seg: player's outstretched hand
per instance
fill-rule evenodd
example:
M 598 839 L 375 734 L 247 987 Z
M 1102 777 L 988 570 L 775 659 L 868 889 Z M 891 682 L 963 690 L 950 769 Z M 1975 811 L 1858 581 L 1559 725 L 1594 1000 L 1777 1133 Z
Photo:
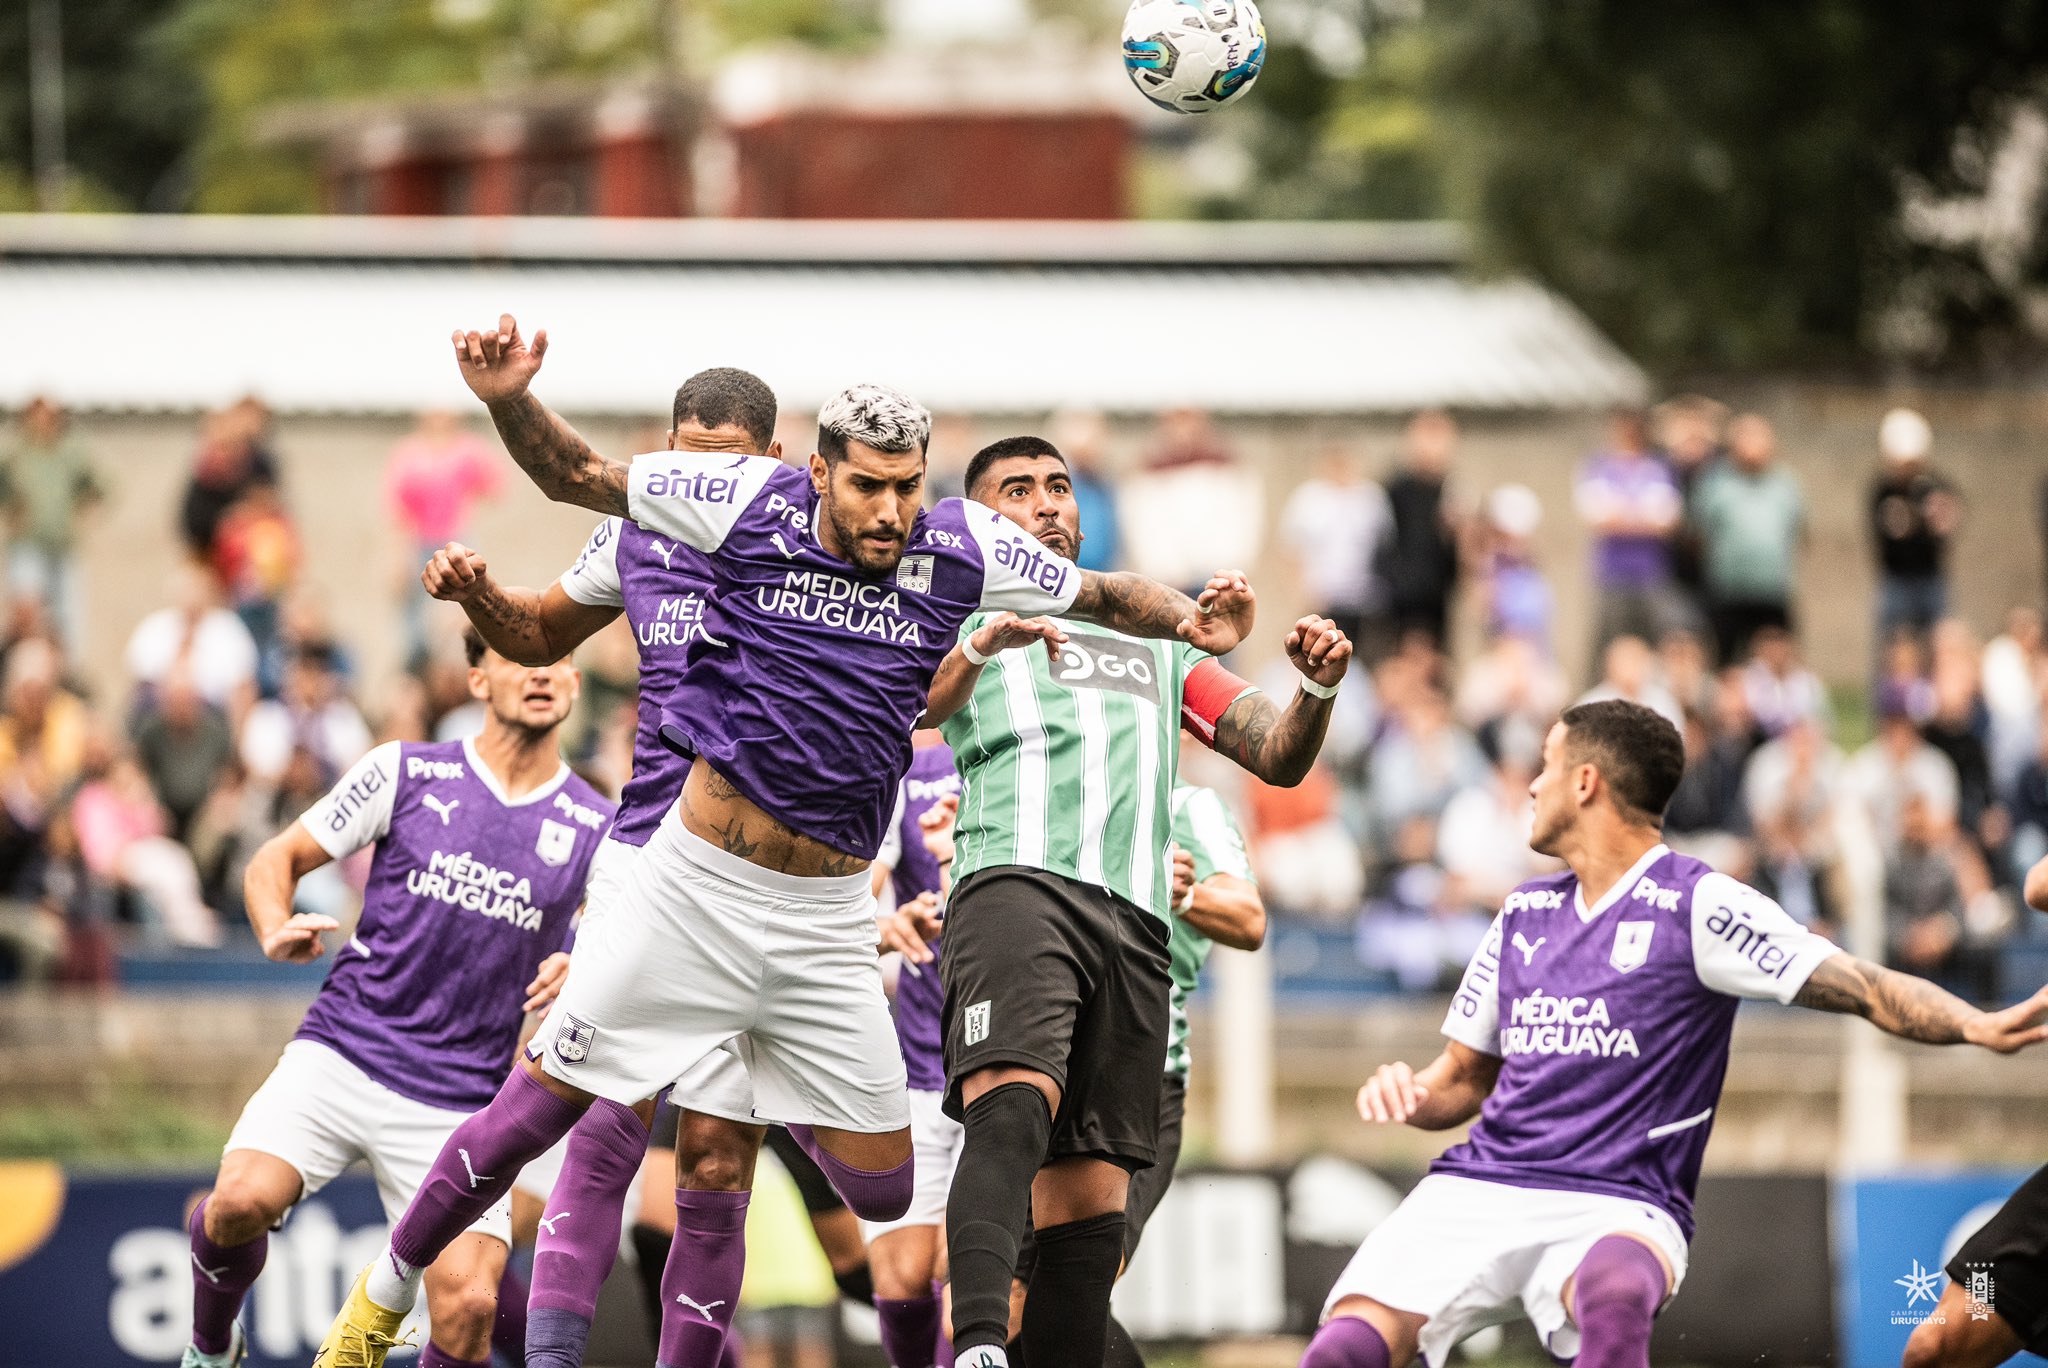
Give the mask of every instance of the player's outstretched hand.
M 464 380 L 476 397 L 487 404 L 513 399 L 524 393 L 541 366 L 548 344 L 545 330 L 538 330 L 529 343 L 521 337 L 514 317 L 503 313 L 495 329 L 480 331 L 455 330 L 451 340 Z
M 266 957 L 272 961 L 298 964 L 309 963 L 325 953 L 321 933 L 339 931 L 339 924 L 333 917 L 314 913 L 300 913 L 294 915 L 276 929 L 262 938 L 261 947 Z
M 1284 645 L 1288 660 L 1305 678 L 1325 687 L 1335 687 L 1346 673 L 1354 648 L 1349 638 L 1329 619 L 1314 614 L 1300 618 L 1286 638 Z
M 955 856 L 954 835 L 959 803 L 958 794 L 948 794 L 943 796 L 920 814 L 918 820 L 923 842 L 928 852 L 942 865 L 949 864 Z
M 1183 912 L 1191 906 L 1192 893 L 1195 883 L 1195 866 L 1192 854 L 1175 844 L 1172 848 L 1172 890 L 1171 905 L 1176 912 Z
M 1010 612 L 1000 612 L 970 635 L 969 640 L 975 651 L 984 657 L 992 656 L 1001 651 L 1025 647 L 1037 642 L 1043 642 L 1051 660 L 1056 662 L 1060 655 L 1060 648 L 1068 639 L 1065 633 L 1049 619 L 1042 616 L 1024 619 Z
M 442 601 L 463 602 L 480 592 L 488 583 L 487 563 L 481 554 L 457 542 L 449 542 L 428 561 L 421 574 L 421 583 L 431 598 Z
M 1212 655 L 1225 655 L 1249 636 L 1255 619 L 1256 599 L 1248 579 L 1240 570 L 1229 570 L 1214 574 L 1197 596 L 1198 615 L 1179 624 L 1178 633 L 1182 639 Z
M 533 980 L 526 987 L 527 997 L 522 1010 L 529 1013 L 543 1011 L 558 997 L 569 971 L 570 957 L 569 953 L 557 951 L 551 954 L 542 961 Z
M 895 952 L 901 954 L 908 965 L 930 964 L 935 958 L 929 944 L 942 934 L 942 922 L 938 913 L 939 904 L 935 894 L 927 892 L 878 919 L 879 947 L 882 953 Z
M 2012 1054 L 2048 1038 L 2048 992 L 2048 987 L 2043 987 L 2028 999 L 2002 1010 L 1982 1013 L 1970 1020 L 1964 1027 L 1965 1038 L 1970 1042 L 2002 1054 Z
M 1362 1119 L 1377 1123 L 1401 1124 L 1410 1120 L 1420 1109 L 1429 1096 L 1429 1088 L 1418 1082 L 1409 1064 L 1397 1061 L 1380 1067 L 1357 1094 L 1357 1108 Z

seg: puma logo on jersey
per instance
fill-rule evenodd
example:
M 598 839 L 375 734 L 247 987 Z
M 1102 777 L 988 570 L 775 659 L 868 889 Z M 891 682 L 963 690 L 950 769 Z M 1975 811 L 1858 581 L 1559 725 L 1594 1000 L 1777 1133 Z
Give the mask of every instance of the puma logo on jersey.
M 650 549 L 660 555 L 666 568 L 672 568 L 671 557 L 675 548 L 666 546 L 658 540 L 650 540 Z
M 566 1218 L 572 1213 L 565 1211 L 551 1217 L 544 1216 L 538 1219 L 537 1223 L 540 1227 L 545 1228 L 551 1237 L 556 1236 L 555 1222 Z
M 440 818 L 445 827 L 448 823 L 453 810 L 461 804 L 459 799 L 444 802 L 430 793 L 422 794 L 421 803 L 434 811 Z
M 489 1180 L 491 1175 L 478 1175 L 472 1165 L 470 1156 L 466 1148 L 458 1148 L 458 1154 L 462 1161 L 468 1174 L 470 1187 L 473 1191 L 481 1181 Z
M 1514 947 L 1522 954 L 1526 968 L 1533 963 L 1533 958 L 1538 949 L 1547 941 L 1547 937 L 1539 937 L 1531 944 L 1518 930 L 1512 937 Z
M 723 1298 L 707 1304 L 699 1303 L 685 1293 L 678 1293 L 675 1299 L 678 1303 L 696 1312 L 708 1323 L 716 1323 L 712 1313 L 714 1309 L 728 1304 Z
M 218 1285 L 220 1276 L 228 1270 L 229 1265 L 223 1265 L 217 1268 L 209 1269 L 200 1260 L 195 1251 L 191 1256 L 192 1262 L 197 1270 L 211 1283 Z
M 798 553 L 785 542 L 780 532 L 770 533 L 770 539 L 786 558 L 794 559 Z

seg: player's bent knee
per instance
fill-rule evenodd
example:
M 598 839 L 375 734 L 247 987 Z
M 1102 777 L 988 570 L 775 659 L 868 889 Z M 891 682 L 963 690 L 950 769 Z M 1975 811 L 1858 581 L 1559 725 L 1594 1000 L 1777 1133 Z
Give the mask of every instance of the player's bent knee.
M 259 1238 L 282 1218 L 289 1204 L 280 1204 L 271 1196 L 224 1175 L 224 1181 L 207 1197 L 204 1224 L 207 1238 L 216 1244 L 229 1247 L 243 1245 Z
M 744 1190 L 750 1186 L 753 1166 L 729 1150 L 720 1149 L 685 1156 L 680 1166 L 683 1178 L 682 1186 L 690 1190 L 730 1192 Z
M 999 1088 L 1012 1083 L 1025 1083 L 1036 1089 L 1045 1099 L 1048 1111 L 1057 1115 L 1061 1098 L 1061 1086 L 1051 1076 L 1037 1069 L 1014 1065 L 992 1065 L 974 1071 L 962 1081 L 961 1100 L 963 1111 L 973 1107 L 980 1098 Z

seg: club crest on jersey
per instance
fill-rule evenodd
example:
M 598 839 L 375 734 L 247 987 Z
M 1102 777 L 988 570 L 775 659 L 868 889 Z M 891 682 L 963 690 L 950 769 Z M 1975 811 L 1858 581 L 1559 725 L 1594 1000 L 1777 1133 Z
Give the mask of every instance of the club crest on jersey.
M 567 1063 L 580 1063 L 587 1059 L 594 1041 L 595 1027 L 569 1014 L 565 1014 L 563 1024 L 559 1027 L 553 1047 L 558 1058 Z
M 1623 921 L 1618 923 L 1615 940 L 1610 957 L 1610 966 L 1623 973 L 1630 972 L 1646 964 L 1656 923 L 1648 921 Z
M 967 1006 L 964 1015 L 964 1043 L 969 1046 L 979 1043 L 988 1037 L 992 1007 L 992 1000 L 985 1000 Z
M 907 592 L 926 594 L 931 591 L 935 561 L 935 555 L 921 553 L 903 556 L 899 562 L 895 578 L 896 585 Z
M 557 867 L 564 865 L 573 857 L 576 834 L 575 827 L 543 817 L 535 849 L 537 856 L 547 865 Z

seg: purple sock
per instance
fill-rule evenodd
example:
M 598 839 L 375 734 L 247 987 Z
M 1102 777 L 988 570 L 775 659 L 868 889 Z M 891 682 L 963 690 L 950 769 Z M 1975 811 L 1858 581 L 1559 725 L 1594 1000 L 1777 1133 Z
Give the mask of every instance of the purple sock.
M 861 1219 L 875 1222 L 894 1221 L 905 1214 L 913 1197 L 914 1181 L 914 1156 L 887 1170 L 873 1171 L 857 1168 L 838 1159 L 819 1145 L 810 1125 L 790 1124 L 785 1128 L 826 1175 L 846 1205 Z
M 1666 1275 L 1657 1254 L 1641 1242 L 1624 1236 L 1608 1236 L 1596 1242 L 1574 1274 L 1573 1309 L 1581 1340 L 1578 1368 L 1648 1368 L 1651 1325 L 1668 1289 Z
M 558 1097 L 529 1075 L 523 1064 L 515 1068 L 492 1103 L 460 1124 L 448 1139 L 420 1189 L 391 1232 L 391 1254 L 416 1270 L 425 1268 L 454 1240 L 506 1193 L 521 1167 L 542 1153 L 571 1128 L 583 1112 L 580 1106 Z
M 742 1368 L 744 1356 L 740 1333 L 733 1327 L 728 1327 L 719 1361 L 719 1368 Z
M 430 1341 L 420 1354 L 417 1361 L 417 1368 L 491 1368 L 489 1357 L 479 1360 L 474 1360 L 458 1358 L 441 1349 Z
M 884 1354 L 892 1368 L 932 1368 L 935 1348 L 939 1337 L 940 1303 L 934 1295 L 909 1299 L 888 1299 L 877 1297 L 874 1303 L 879 1316 L 880 1339 Z
M 230 1346 L 232 1329 L 248 1290 L 264 1266 L 267 1256 L 268 1232 L 240 1246 L 217 1246 L 204 1232 L 204 1215 L 208 1199 L 201 1199 L 188 1220 L 194 1288 L 194 1316 L 192 1344 L 208 1355 L 224 1354 Z
M 677 1190 L 677 1228 L 661 1283 L 664 1307 L 656 1368 L 717 1368 L 737 1306 L 745 1265 L 745 1223 L 751 1192 Z
M 937 1318 L 936 1341 L 934 1352 L 934 1368 L 955 1368 L 955 1356 L 945 1313 L 944 1290 L 945 1284 L 935 1280 L 932 1284 L 932 1294 L 939 1304 L 940 1310 Z
M 525 1361 L 529 1368 L 579 1368 L 601 1288 L 616 1261 L 626 1194 L 645 1152 L 648 1131 L 630 1107 L 599 1098 L 570 1131 L 566 1158 L 542 1218 L 534 1259 L 532 1315 Z
M 515 1362 L 524 1361 L 530 1291 L 527 1281 L 509 1259 L 499 1286 L 492 1333 L 492 1348 Z
M 1377 1330 L 1364 1320 L 1351 1316 L 1335 1316 L 1322 1326 L 1311 1341 L 1300 1363 L 1300 1368 L 1389 1368 L 1390 1360 L 1389 1348 Z

